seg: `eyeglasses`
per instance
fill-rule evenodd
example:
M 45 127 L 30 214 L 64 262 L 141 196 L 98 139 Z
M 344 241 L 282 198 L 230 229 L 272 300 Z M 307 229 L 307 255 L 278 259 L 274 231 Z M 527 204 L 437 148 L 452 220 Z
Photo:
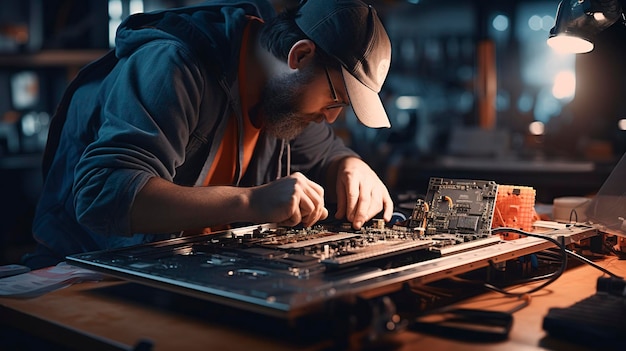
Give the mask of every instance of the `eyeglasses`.
M 326 106 L 326 109 L 332 109 L 341 108 L 349 106 L 349 103 L 344 102 L 340 101 L 338 97 L 330 76 L 329 72 L 326 66 L 324 66 L 325 73 L 328 81 L 331 93 L 332 98 L 335 103 L 330 105 Z

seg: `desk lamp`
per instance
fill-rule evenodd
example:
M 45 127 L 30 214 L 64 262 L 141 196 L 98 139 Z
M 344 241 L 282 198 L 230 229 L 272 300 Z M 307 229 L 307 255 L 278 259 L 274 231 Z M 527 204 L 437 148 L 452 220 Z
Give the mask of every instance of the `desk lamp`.
M 593 37 L 598 33 L 612 25 L 619 20 L 626 25 L 626 21 L 619 0 L 562 0 L 559 4 L 556 18 L 555 25 L 550 31 L 550 35 L 547 42 L 550 47 L 559 52 L 578 53 L 585 53 L 593 50 Z

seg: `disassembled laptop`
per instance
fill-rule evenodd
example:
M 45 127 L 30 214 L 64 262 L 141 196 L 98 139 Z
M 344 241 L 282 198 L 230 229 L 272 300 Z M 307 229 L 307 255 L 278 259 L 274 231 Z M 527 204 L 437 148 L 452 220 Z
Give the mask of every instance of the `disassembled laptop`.
M 426 198 L 417 200 L 411 214 L 407 219 L 388 225 L 383 220 L 374 220 L 360 230 L 353 230 L 349 224 L 322 224 L 309 228 L 283 228 L 271 224 L 243 227 L 212 234 L 186 237 L 115 250 L 77 254 L 67 258 L 69 263 L 89 268 L 122 278 L 174 291 L 245 310 L 291 320 L 320 311 L 329 301 L 356 295 L 364 299 L 379 297 L 400 289 L 408 282 L 427 283 L 509 260 L 554 246 L 550 242 L 537 238 L 491 234 L 492 223 L 517 224 L 517 228 L 526 229 L 534 212 L 534 192 L 525 187 L 506 186 L 500 187 L 492 181 L 431 178 Z M 535 229 L 569 244 L 598 234 L 594 227 L 580 223 L 563 224 L 547 222 L 547 227 Z

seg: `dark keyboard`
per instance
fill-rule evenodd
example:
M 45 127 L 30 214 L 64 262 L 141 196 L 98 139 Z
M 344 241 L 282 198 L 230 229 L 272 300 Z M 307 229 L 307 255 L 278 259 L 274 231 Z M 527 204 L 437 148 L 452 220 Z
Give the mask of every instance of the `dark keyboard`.
M 566 308 L 551 308 L 543 321 L 543 329 L 551 336 L 565 339 L 571 342 L 600 347 L 620 349 L 626 349 L 626 334 L 626 298 L 603 292 L 599 292 Z

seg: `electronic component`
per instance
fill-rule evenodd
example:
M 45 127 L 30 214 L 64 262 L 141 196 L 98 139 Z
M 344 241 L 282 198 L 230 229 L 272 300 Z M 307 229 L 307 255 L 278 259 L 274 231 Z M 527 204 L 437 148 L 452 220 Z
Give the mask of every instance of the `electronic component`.
M 460 180 L 440 178 L 431 178 L 425 201 L 429 206 L 429 212 L 427 218 L 426 234 L 438 234 L 442 233 L 457 234 L 467 234 L 485 236 L 490 235 L 491 226 L 498 185 L 492 181 L 468 180 Z
M 514 228 L 526 231 L 532 231 L 533 224 L 537 217 L 534 209 L 536 192 L 532 187 L 508 185 L 503 185 L 499 184 L 498 189 L 492 227 L 507 227 Z M 513 240 L 519 238 L 520 234 L 508 233 L 502 233 L 502 238 L 506 240 Z

